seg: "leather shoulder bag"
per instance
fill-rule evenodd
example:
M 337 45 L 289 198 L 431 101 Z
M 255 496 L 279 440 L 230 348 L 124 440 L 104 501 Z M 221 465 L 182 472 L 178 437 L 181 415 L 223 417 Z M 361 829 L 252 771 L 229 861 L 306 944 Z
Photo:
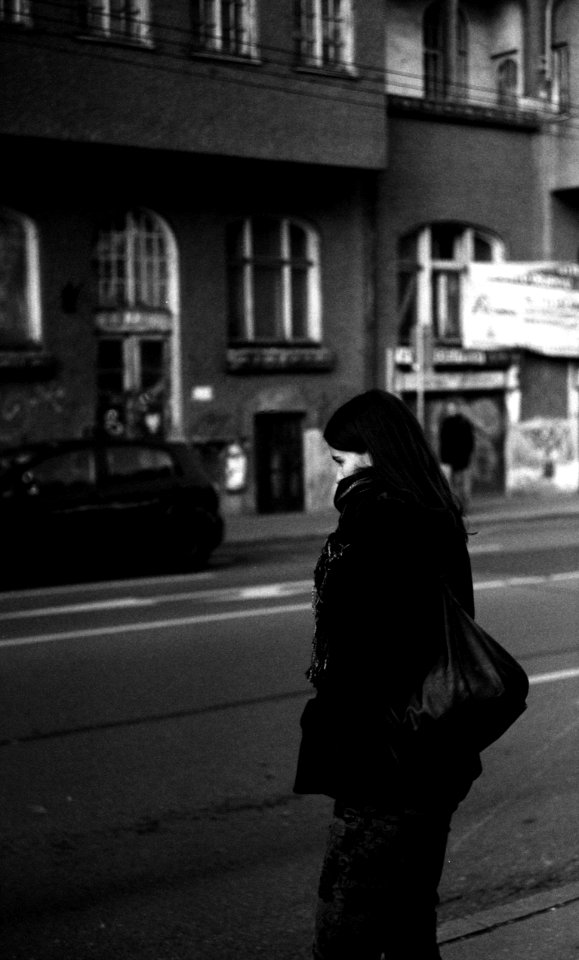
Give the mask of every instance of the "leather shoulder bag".
M 500 738 L 525 710 L 529 687 L 528 676 L 516 659 L 471 618 L 455 597 L 445 582 L 442 591 L 442 643 L 436 661 L 424 680 L 420 689 L 414 693 L 406 708 L 402 722 L 407 731 L 434 733 L 434 725 L 443 726 L 464 743 L 482 751 Z

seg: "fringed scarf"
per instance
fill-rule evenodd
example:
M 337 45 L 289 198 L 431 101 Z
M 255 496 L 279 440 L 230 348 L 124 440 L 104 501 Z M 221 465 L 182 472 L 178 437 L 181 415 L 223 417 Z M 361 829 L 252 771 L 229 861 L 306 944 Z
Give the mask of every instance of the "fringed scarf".
M 327 669 L 330 650 L 331 639 L 323 626 L 325 607 L 324 591 L 328 576 L 332 568 L 350 547 L 338 523 L 337 530 L 329 535 L 323 547 L 314 571 L 314 583 L 312 597 L 312 603 L 315 625 L 312 643 L 312 658 L 306 676 L 315 687 Z M 338 483 L 334 499 L 334 504 L 342 516 L 347 504 L 351 503 L 353 497 L 357 497 L 366 493 L 370 487 L 376 485 L 376 476 L 373 468 L 369 467 L 355 472 Z

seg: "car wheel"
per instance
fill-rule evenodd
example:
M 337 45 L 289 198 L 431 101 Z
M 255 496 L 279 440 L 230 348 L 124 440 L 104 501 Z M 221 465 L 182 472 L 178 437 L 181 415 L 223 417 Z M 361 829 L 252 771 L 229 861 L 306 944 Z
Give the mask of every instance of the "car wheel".
M 217 529 L 219 522 L 213 515 L 202 509 L 198 508 L 189 513 L 186 519 L 182 516 L 176 532 L 176 558 L 179 569 L 186 571 L 195 571 L 203 569 L 207 566 L 212 552 L 219 540 Z

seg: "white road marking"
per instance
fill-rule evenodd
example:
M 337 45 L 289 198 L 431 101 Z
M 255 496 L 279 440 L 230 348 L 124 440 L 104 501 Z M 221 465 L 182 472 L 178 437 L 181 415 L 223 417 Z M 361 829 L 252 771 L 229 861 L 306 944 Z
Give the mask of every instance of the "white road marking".
M 469 545 L 468 551 L 470 555 L 488 554 L 505 552 L 506 550 L 505 546 L 499 543 L 490 543 L 486 544 L 479 544 Z
M 157 600 L 149 598 L 124 597 L 122 598 L 99 601 L 90 601 L 83 603 L 32 609 L 33 610 L 21 610 L 9 611 L 0 615 L 0 620 L 20 619 L 24 618 L 53 616 L 74 613 L 99 611 L 150 606 L 155 604 Z
M 65 640 L 160 630 L 181 626 L 186 626 L 251 617 L 266 616 L 307 610 L 311 610 L 311 602 L 302 604 L 280 605 L 268 607 L 200 615 L 139 623 L 134 623 L 79 630 L 63 631 L 55 633 L 48 633 L 35 636 L 26 636 L 0 640 L 0 648 L 24 646 Z
M 534 675 L 529 678 L 531 684 L 541 684 L 579 677 L 579 668 L 573 668 L 569 669 L 556 671 Z
M 241 601 L 290 596 L 311 591 L 311 580 L 220 590 L 201 591 L 190 595 L 177 594 L 148 598 L 126 597 L 88 603 L 25 611 L 8 611 L 0 616 L 2 620 L 95 610 L 118 609 L 125 607 L 138 608 L 177 600 L 210 599 L 214 602 L 221 601 Z M 0 647 L 17 647 L 64 640 L 123 634 L 239 619 L 311 610 L 311 601 L 306 603 L 289 604 L 194 615 L 183 617 L 64 631 L 12 638 L 0 639 Z M 498 589 L 579 579 L 579 571 L 570 571 L 565 573 L 482 581 L 475 583 L 475 590 Z M 535 683 L 548 682 L 552 679 L 563 679 L 576 673 L 560 675 L 541 674 Z
M 93 582 L 79 583 L 38 587 L 24 590 L 13 590 L 0 592 L 0 600 L 21 598 L 23 594 L 28 598 L 58 595 L 64 591 L 68 594 L 89 592 L 95 590 L 115 589 L 119 587 L 119 580 Z M 154 577 L 144 577 L 122 580 L 123 588 L 141 587 L 145 585 L 157 585 L 165 583 L 173 584 L 177 582 L 195 583 L 201 580 L 207 580 L 216 579 L 217 573 L 210 571 L 200 571 L 181 574 L 176 574 Z
M 7 611 L 0 614 L 0 621 L 15 619 L 55 616 L 71 613 L 98 611 L 128 607 L 133 608 L 165 604 L 175 602 L 197 602 L 201 600 L 214 603 L 266 599 L 273 599 L 311 593 L 312 581 L 308 579 L 303 581 L 293 581 L 260 585 L 243 588 L 228 588 L 198 591 L 189 594 L 183 592 L 146 597 L 125 597 L 99 601 L 88 601 L 82 604 L 74 604 Z
M 308 580 L 292 581 L 256 585 L 248 587 L 227 588 L 196 591 L 189 594 L 183 592 L 144 597 L 122 597 L 99 601 L 88 601 L 84 603 L 16 610 L 0 612 L 0 621 L 27 618 L 57 616 L 73 613 L 112 610 L 126 608 L 147 607 L 175 602 L 188 602 L 209 601 L 213 603 L 282 598 L 311 593 L 312 581 Z M 553 574 L 518 577 L 508 577 L 497 579 L 478 581 L 473 585 L 475 590 L 485 590 L 572 581 L 579 578 L 579 570 Z M 240 611 L 239 616 L 245 615 Z
M 579 579 L 579 570 L 556 574 L 552 574 L 529 576 L 506 577 L 498 579 L 478 581 L 474 584 L 474 590 L 496 589 L 508 587 L 515 587 L 570 581 Z

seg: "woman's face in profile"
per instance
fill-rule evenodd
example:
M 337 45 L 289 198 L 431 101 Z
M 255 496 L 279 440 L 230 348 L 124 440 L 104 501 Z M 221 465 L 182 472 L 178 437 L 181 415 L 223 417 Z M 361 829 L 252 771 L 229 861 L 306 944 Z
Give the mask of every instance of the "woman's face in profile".
M 338 482 L 347 477 L 364 468 L 372 465 L 371 457 L 369 453 L 359 453 L 351 451 L 342 451 L 329 447 L 331 457 L 337 466 L 336 478 Z

